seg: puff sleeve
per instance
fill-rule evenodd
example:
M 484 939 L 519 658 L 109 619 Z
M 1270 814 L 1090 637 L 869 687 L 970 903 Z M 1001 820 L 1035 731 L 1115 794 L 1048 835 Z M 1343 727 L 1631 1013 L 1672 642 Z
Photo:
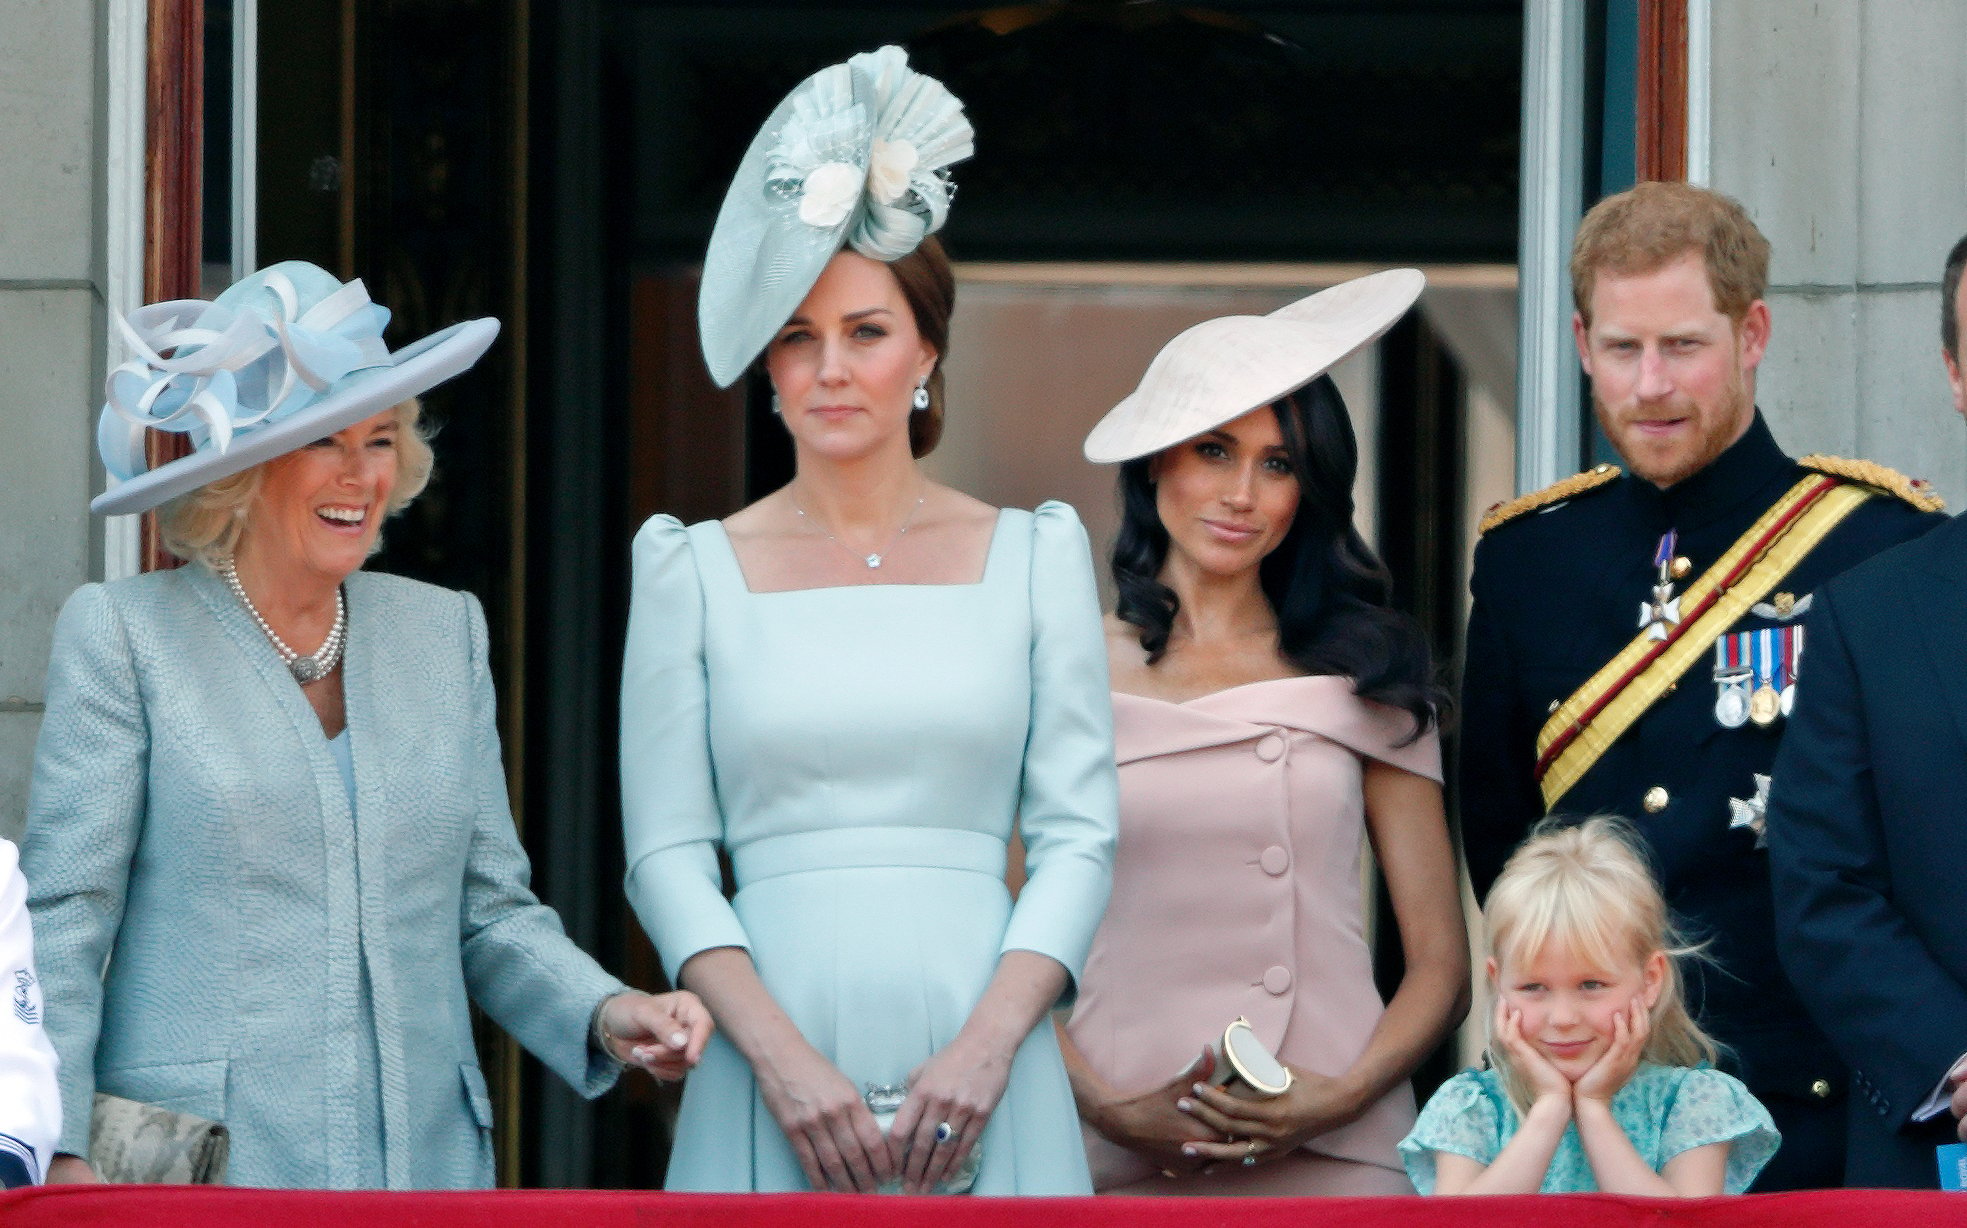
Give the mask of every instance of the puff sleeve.
M 628 897 L 673 982 L 692 955 L 716 947 L 750 948 L 747 934 L 723 893 L 717 851 L 724 832 L 710 758 L 703 591 L 687 529 L 672 516 L 656 516 L 646 523 L 633 543 L 633 584 L 621 690 L 621 777 Z
M 1724 1193 L 1744 1193 L 1778 1149 L 1780 1138 L 1769 1112 L 1740 1081 L 1719 1070 L 1701 1067 L 1686 1069 L 1674 1093 L 1661 1128 L 1660 1150 L 1661 1164 L 1683 1152 L 1716 1143 L 1730 1144 L 1724 1179 Z
M 1072 508 L 1049 501 L 1034 511 L 1030 568 L 1031 648 L 1031 708 L 1021 785 L 1020 826 L 1028 874 L 1004 935 L 1002 950 L 1029 950 L 1058 960 L 1076 983 L 1108 899 L 1117 826 L 1118 790 L 1104 637 L 1087 536 Z
M 49 1008 L 44 1027 L 60 1059 L 62 1133 L 58 1150 L 87 1157 L 103 999 L 102 973 L 122 923 L 132 863 L 141 834 L 147 799 L 150 741 L 140 682 L 127 628 L 108 589 L 92 583 L 72 594 L 57 619 L 46 687 L 46 712 L 37 744 L 20 865 L 27 879 L 41 989 Z
M 1484 1085 L 1480 1073 L 1465 1070 L 1441 1085 L 1419 1114 L 1412 1131 L 1397 1145 L 1406 1171 L 1417 1192 L 1424 1195 L 1435 1193 L 1437 1176 L 1435 1155 L 1440 1152 L 1462 1155 L 1487 1167 L 1502 1148 L 1502 1108 Z

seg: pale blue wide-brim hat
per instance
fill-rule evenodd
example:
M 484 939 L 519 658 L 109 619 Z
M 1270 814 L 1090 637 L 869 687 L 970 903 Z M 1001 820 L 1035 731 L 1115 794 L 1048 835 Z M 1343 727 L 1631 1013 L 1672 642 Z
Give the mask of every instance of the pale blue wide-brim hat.
M 946 168 L 973 153 L 973 134 L 959 101 L 935 79 L 911 70 L 901 47 L 887 46 L 822 70 L 803 82 L 781 102 L 752 141 L 722 204 L 706 257 L 699 301 L 700 337 L 709 372 L 720 388 L 734 383 L 795 311 L 834 255 L 847 246 L 873 259 L 890 262 L 904 257 L 944 224 L 952 191 Z
M 91 503 L 92 512 L 108 515 L 139 512 L 344 429 L 467 370 L 485 353 L 500 329 L 496 318 L 462 321 L 391 352 L 381 338 L 390 313 L 370 300 L 360 279 L 345 283 L 313 264 L 291 260 L 244 277 L 213 300 L 176 300 L 145 306 L 114 323 L 135 357 L 110 372 L 97 433 L 99 454 L 113 483 Z M 181 433 L 191 440 L 193 452 L 152 469 L 146 466 L 145 434 L 150 428 Z
M 1204 321 L 1176 336 L 1152 360 L 1137 389 L 1108 412 L 1089 434 L 1082 448 L 1088 461 L 1118 463 L 1146 456 L 1206 433 L 1291 394 L 1385 334 L 1415 303 L 1425 286 L 1425 276 L 1416 269 L 1392 269 L 1343 282 L 1262 316 L 1229 316 Z

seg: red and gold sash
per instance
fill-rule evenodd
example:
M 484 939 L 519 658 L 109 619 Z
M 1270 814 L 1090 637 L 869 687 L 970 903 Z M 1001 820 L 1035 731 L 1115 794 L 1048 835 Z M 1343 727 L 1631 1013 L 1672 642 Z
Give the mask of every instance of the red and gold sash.
M 1814 473 L 1794 485 L 1681 596 L 1682 620 L 1670 626 L 1663 641 L 1642 633 L 1558 706 L 1538 734 L 1536 774 L 1548 812 L 1601 756 L 1697 662 L 1703 660 L 1717 639 L 1783 580 L 1833 528 L 1876 492 L 1835 478 Z

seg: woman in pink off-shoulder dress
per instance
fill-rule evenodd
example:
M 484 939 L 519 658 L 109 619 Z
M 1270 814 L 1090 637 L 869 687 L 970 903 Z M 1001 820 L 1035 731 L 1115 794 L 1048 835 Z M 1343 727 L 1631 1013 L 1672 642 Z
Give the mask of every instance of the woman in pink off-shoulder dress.
M 1089 459 L 1121 463 L 1123 522 L 1113 559 L 1119 609 L 1107 622 L 1122 810 L 1112 900 L 1085 967 L 1065 1046 L 1096 1188 L 1104 1193 L 1362 1195 L 1411 1193 L 1395 1147 L 1415 1118 L 1409 1076 L 1465 1014 L 1469 965 L 1454 860 L 1443 814 L 1437 716 L 1442 700 L 1420 629 L 1389 606 L 1389 577 L 1351 524 L 1357 447 L 1343 402 L 1325 370 L 1383 333 L 1418 296 L 1421 275 L 1404 269 L 1344 284 L 1266 316 L 1212 320 L 1171 341 L 1132 394 L 1087 439 Z M 1292 1073 L 1288 1090 L 1267 1099 L 1241 1083 L 1212 1087 L 1205 1047 L 1239 1016 Z M 1364 861 L 1368 843 L 1390 892 L 1406 973 L 1390 1003 L 1378 997 L 1367 936 Z

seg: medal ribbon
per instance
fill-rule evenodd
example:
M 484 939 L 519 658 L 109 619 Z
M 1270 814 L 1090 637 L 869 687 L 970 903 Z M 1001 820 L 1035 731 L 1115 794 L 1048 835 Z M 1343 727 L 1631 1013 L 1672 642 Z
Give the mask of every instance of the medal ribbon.
M 1761 600 L 1840 522 L 1873 494 L 1870 489 L 1814 474 L 1793 486 L 1684 594 L 1682 620 L 1657 641 L 1644 632 L 1563 702 L 1540 730 L 1535 770 L 1549 811 L 1621 735 L 1756 602 Z

